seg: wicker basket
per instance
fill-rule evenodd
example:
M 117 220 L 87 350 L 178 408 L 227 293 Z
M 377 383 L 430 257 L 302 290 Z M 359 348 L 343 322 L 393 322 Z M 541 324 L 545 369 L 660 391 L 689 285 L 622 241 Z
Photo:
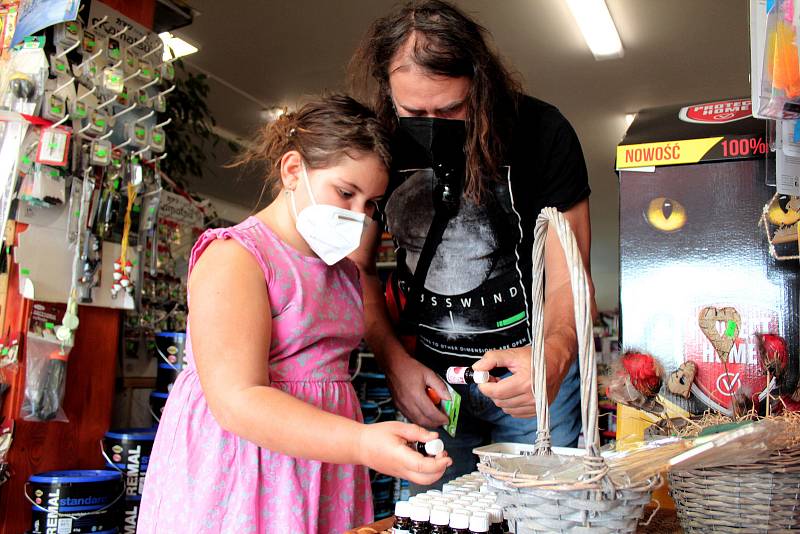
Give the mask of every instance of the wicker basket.
M 550 444 L 549 408 L 546 391 L 546 375 L 543 342 L 543 285 L 544 245 L 548 224 L 553 224 L 565 253 L 571 279 L 578 339 L 581 388 L 582 426 L 587 450 L 577 452 L 581 455 L 582 469 L 578 466 L 580 476 L 562 476 L 558 473 L 548 477 L 525 474 L 518 469 L 512 470 L 496 456 L 484 455 L 478 467 L 499 494 L 498 498 L 517 534 L 539 533 L 602 534 L 635 532 L 644 507 L 650 501 L 652 489 L 660 484 L 660 477 L 654 477 L 634 485 L 615 485 L 608 474 L 608 467 L 599 452 L 597 377 L 593 342 L 590 293 L 586 274 L 574 236 L 565 217 L 554 208 L 544 208 L 536 223 L 533 257 L 533 299 L 535 314 L 532 318 L 532 384 L 537 410 L 538 429 L 534 455 L 516 459 L 534 466 L 553 462 L 546 457 L 554 453 L 557 459 L 576 456 L 553 451 Z
M 774 455 L 766 460 L 746 465 L 728 466 L 669 472 L 670 492 L 675 501 L 679 519 L 686 533 L 721 532 L 743 534 L 773 534 L 800 531 L 800 448 L 796 448 Z

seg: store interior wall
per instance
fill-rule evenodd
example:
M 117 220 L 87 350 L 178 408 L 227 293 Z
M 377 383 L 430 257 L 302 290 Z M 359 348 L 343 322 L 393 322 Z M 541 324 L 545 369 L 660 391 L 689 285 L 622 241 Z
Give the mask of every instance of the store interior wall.
M 585 44 L 564 0 L 459 0 L 455 3 L 482 23 L 492 33 L 496 47 L 520 77 L 526 92 L 556 105 L 573 124 L 582 143 L 590 176 L 593 243 L 591 260 L 599 310 L 618 308 L 619 240 L 617 175 L 614 171 L 615 148 L 626 129 L 625 115 L 645 108 L 680 103 L 698 102 L 749 95 L 748 3 L 744 0 L 606 0 L 626 50 L 624 58 L 596 62 Z M 344 0 L 330 3 L 316 0 L 270 1 L 238 0 L 234 3 L 209 0 L 193 0 L 191 5 L 200 12 L 192 25 L 173 33 L 199 46 L 200 52 L 186 58 L 189 69 L 209 74 L 211 90 L 209 104 L 220 131 L 227 139 L 245 138 L 264 124 L 260 111 L 271 106 L 293 106 L 306 95 L 344 88 L 345 65 L 370 22 L 401 2 L 386 0 Z M 192 180 L 191 188 L 225 203 L 228 220 L 238 220 L 253 211 L 263 184 L 261 171 L 221 168 L 234 154 L 224 141 L 211 151 L 205 174 Z

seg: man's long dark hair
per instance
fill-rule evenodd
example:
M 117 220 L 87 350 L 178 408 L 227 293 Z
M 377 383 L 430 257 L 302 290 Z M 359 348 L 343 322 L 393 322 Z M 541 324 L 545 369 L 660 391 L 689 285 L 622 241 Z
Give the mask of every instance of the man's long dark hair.
M 374 106 L 378 119 L 393 130 L 398 124 L 390 93 L 389 80 L 389 64 L 396 54 L 411 37 L 415 39 L 411 57 L 415 64 L 432 74 L 453 77 L 465 76 L 471 79 L 471 86 L 467 99 L 467 156 L 465 190 L 466 197 L 478 202 L 486 191 L 486 179 L 499 177 L 505 150 L 510 142 L 511 124 L 515 113 L 520 87 L 498 57 L 487 44 L 488 31 L 450 3 L 439 0 L 425 0 L 412 2 L 373 23 L 353 57 L 349 69 L 352 88 Z

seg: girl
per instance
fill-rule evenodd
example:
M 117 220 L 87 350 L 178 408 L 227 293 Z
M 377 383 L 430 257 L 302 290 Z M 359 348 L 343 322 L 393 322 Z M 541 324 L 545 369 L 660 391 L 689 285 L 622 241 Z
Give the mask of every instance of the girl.
M 364 426 L 347 368 L 349 353 L 359 343 L 364 331 L 363 305 L 357 267 L 345 257 L 355 249 L 387 185 L 388 147 L 385 133 L 369 110 L 348 97 L 334 96 L 314 101 L 268 125 L 260 143 L 242 161 L 267 160 L 270 180 L 275 181 L 276 198 L 268 207 L 232 228 L 209 230 L 198 239 L 190 258 L 188 365 L 175 382 L 162 415 L 146 479 L 138 527 L 138 533 L 205 532 L 336 533 L 373 520 L 368 468 L 423 484 L 436 482 L 451 462 L 444 454 L 429 459 L 413 451 L 406 442 L 435 440 L 437 433 L 395 421 Z

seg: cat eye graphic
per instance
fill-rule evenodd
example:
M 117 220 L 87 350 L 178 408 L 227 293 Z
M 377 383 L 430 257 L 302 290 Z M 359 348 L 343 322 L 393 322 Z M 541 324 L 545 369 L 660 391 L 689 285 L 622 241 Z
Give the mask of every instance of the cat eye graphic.
M 682 204 L 676 200 L 665 197 L 658 197 L 651 200 L 644 213 L 644 217 L 650 226 L 659 231 L 669 233 L 680 230 L 685 224 L 687 220 L 686 210 Z

